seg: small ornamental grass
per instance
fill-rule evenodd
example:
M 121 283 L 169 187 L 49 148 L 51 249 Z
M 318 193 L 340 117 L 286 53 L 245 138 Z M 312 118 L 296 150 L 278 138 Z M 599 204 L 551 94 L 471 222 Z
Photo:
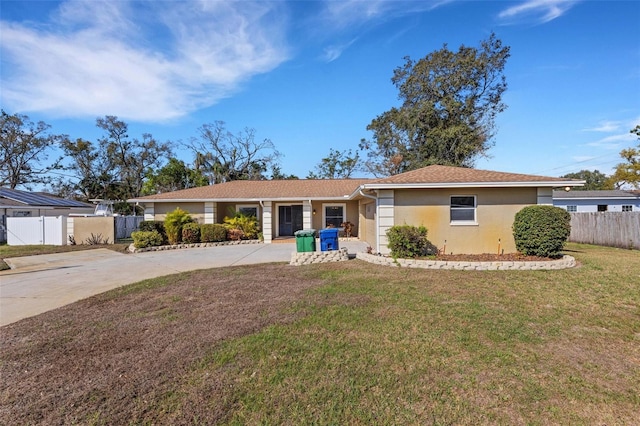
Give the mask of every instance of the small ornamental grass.
M 545 257 L 559 257 L 564 246 L 570 234 L 571 228 L 570 222 L 571 220 L 570 214 L 565 210 L 557 207 L 544 205 L 535 205 L 525 207 L 516 214 L 512 228 L 517 250 L 526 255 Z

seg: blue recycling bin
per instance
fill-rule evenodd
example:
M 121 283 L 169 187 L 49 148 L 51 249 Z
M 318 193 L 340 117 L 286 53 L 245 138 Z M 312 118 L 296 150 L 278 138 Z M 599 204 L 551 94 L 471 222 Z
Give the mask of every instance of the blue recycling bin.
M 338 235 L 339 229 L 335 228 L 328 228 L 319 231 L 321 251 L 325 251 L 338 250 L 339 248 Z

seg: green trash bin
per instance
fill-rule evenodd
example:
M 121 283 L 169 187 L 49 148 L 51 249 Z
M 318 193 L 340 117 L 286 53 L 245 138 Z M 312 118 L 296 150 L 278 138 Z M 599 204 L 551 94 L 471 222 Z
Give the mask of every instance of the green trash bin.
M 306 230 L 300 230 L 295 232 L 297 252 L 312 252 L 316 251 L 316 246 L 315 229 L 310 229 Z

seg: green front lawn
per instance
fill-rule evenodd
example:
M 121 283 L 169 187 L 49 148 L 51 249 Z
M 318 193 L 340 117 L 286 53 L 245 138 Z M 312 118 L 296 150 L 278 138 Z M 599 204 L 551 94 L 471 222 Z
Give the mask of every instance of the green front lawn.
M 56 423 L 111 424 L 125 420 L 133 424 L 525 424 L 636 424 L 640 405 L 640 252 L 570 243 L 568 250 L 581 263 L 577 268 L 560 271 L 436 271 L 382 267 L 358 261 L 301 267 L 263 265 L 186 273 L 135 284 L 1 329 L 0 363 L 6 375 L 0 388 L 0 423 L 18 419 L 20 424 L 42 421 Z M 278 286 L 306 283 L 305 291 L 286 290 L 274 295 Z

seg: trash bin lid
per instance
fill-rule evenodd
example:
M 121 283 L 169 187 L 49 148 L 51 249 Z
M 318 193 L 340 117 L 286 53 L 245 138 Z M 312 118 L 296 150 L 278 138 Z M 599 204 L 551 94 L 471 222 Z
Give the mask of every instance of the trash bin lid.
M 327 236 L 337 236 L 339 232 L 339 229 L 337 228 L 327 228 L 319 231 L 319 234 L 323 234 Z
M 304 237 L 315 236 L 316 229 L 308 229 L 306 230 L 300 230 L 295 232 L 294 235 L 297 237 Z

